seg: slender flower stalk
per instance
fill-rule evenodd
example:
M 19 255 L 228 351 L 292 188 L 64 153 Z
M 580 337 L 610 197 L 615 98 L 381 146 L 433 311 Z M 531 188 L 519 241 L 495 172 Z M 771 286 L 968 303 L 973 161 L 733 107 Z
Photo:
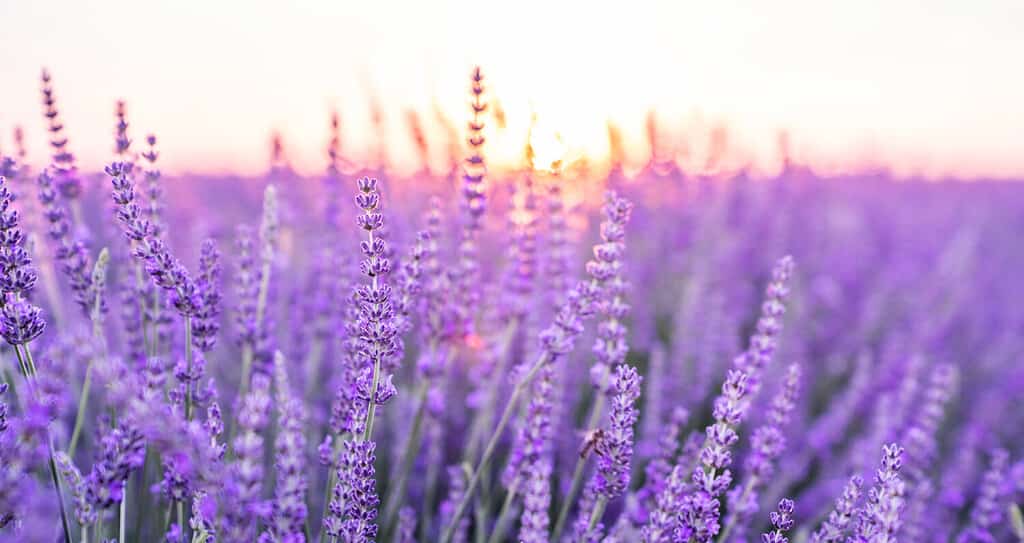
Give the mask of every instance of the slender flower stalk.
M 454 293 L 456 297 L 455 306 L 459 312 L 459 331 L 463 338 L 476 332 L 472 316 L 468 309 L 477 306 L 481 298 L 479 283 L 480 270 L 478 238 L 483 227 L 482 221 L 486 208 L 486 193 L 485 178 L 487 169 L 482 151 L 485 140 L 483 133 L 484 125 L 482 116 L 487 110 L 487 105 L 483 98 L 483 74 L 478 66 L 471 76 L 472 110 L 472 119 L 469 124 L 469 134 L 467 141 L 470 151 L 469 156 L 465 161 L 462 188 L 462 222 L 457 249 L 457 263 L 453 272 L 453 282 L 456 286 Z
M 116 120 L 115 127 L 115 150 L 118 160 L 125 161 L 134 162 L 134 158 L 130 154 L 130 150 L 132 141 L 128 134 L 128 130 L 129 124 L 126 118 L 126 105 L 124 100 L 119 100 L 116 102 L 115 113 Z
M 584 329 L 584 319 L 592 316 L 599 301 L 604 283 L 611 276 L 611 269 L 607 262 L 599 260 L 602 256 L 595 251 L 596 260 L 588 262 L 587 269 L 591 279 L 580 281 L 567 296 L 565 302 L 559 309 L 554 321 L 540 336 L 541 350 L 536 361 L 524 371 L 520 372 L 519 380 L 514 387 L 505 408 L 477 465 L 469 479 L 466 492 L 453 514 L 441 538 L 442 543 L 450 542 L 457 525 L 467 508 L 484 470 L 488 469 L 501 437 L 522 395 L 543 366 L 554 363 L 572 351 L 576 340 Z M 625 233 L 625 226 L 629 219 L 631 204 L 614 193 L 609 193 L 606 204 L 602 209 L 606 219 L 601 226 L 603 239 L 623 240 Z
M 591 369 L 591 380 L 595 390 L 595 400 L 590 406 L 586 430 L 595 429 L 604 414 L 604 403 L 611 390 L 612 374 L 625 360 L 628 350 L 624 320 L 630 309 L 624 298 L 627 285 L 624 276 L 622 259 L 625 249 L 623 228 L 606 228 L 605 224 L 616 225 L 624 224 L 631 212 L 631 204 L 612 195 L 606 199 L 604 211 L 608 220 L 601 228 L 602 243 L 594 246 L 594 260 L 588 263 L 588 274 L 602 277 L 603 292 L 596 308 L 602 319 L 597 328 L 597 339 L 592 349 L 595 361 Z M 553 532 L 554 540 L 560 538 L 584 476 L 586 458 L 581 456 L 577 461 L 569 489 L 563 500 Z
M 41 83 L 42 101 L 48 130 L 50 134 L 50 145 L 52 149 L 52 159 L 57 188 L 63 197 L 72 203 L 73 209 L 78 209 L 76 200 L 80 197 L 82 190 L 82 185 L 79 179 L 74 155 L 68 150 L 68 142 L 56 103 L 51 74 L 45 68 L 41 74 Z M 75 211 L 76 219 L 81 214 Z
M 752 450 L 745 460 L 746 477 L 743 484 L 734 488 L 729 494 L 729 512 L 718 540 L 723 542 L 730 541 L 730 536 L 736 541 L 744 541 L 748 523 L 758 510 L 759 494 L 761 487 L 772 479 L 775 469 L 775 462 L 781 455 L 786 447 L 784 428 L 788 422 L 796 401 L 801 373 L 800 366 L 794 364 L 789 366 L 783 381 L 781 389 L 773 399 L 767 415 L 766 423 L 754 431 L 752 439 Z
M 369 284 L 360 286 L 356 291 L 359 310 L 360 349 L 357 359 L 361 367 L 357 378 L 358 398 L 366 404 L 364 428 L 359 440 L 365 441 L 371 439 L 377 406 L 386 403 L 395 393 L 388 367 L 398 348 L 394 309 L 391 298 L 392 289 L 384 280 L 391 270 L 390 260 L 386 258 L 387 242 L 377 234 L 384 225 L 383 214 L 379 211 L 380 199 L 376 179 L 364 177 L 358 181 L 359 192 L 354 200 L 362 212 L 357 218 L 357 225 L 367 233 L 367 239 L 360 244 L 365 259 L 360 263 L 360 271 L 370 279 Z

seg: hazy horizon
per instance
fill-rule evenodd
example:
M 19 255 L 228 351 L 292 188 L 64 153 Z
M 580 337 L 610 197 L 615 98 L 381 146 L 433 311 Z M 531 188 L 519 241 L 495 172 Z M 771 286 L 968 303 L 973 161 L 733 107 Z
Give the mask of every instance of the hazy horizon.
M 9 2 L 1 5 L 0 61 L 6 70 L 0 89 L 0 152 L 11 152 L 13 126 L 24 126 L 32 163 L 43 164 L 48 150 L 39 97 L 39 70 L 51 70 L 71 149 L 86 169 L 98 169 L 113 156 L 114 101 L 126 99 L 132 136 L 138 142 L 149 132 L 159 135 L 164 170 L 251 174 L 267 170 L 271 132 L 281 132 L 291 162 L 301 174 L 323 171 L 329 112 L 336 107 L 342 118 L 345 154 L 359 163 L 371 159 L 376 144 L 369 104 L 381 105 L 390 164 L 399 171 L 415 170 L 419 159 L 408 128 L 409 111 L 416 111 L 426 133 L 432 164 L 442 164 L 446 155 L 445 128 L 437 119 L 435 103 L 460 130 L 467 117 L 467 80 L 471 65 L 482 65 L 491 95 L 505 112 L 507 127 L 489 126 L 488 156 L 495 164 L 512 165 L 520 159 L 532 113 L 537 115 L 536 132 L 571 157 L 608 162 L 607 122 L 621 129 L 628 163 L 641 164 L 649 155 L 646 131 L 647 114 L 654 110 L 659 129 L 659 155 L 701 165 L 716 146 L 724 148 L 723 168 L 752 164 L 755 171 L 772 172 L 780 166 L 779 133 L 786 132 L 792 158 L 825 172 L 884 166 L 899 175 L 979 177 L 1024 177 L 1024 76 L 1013 70 L 1024 49 L 1024 36 L 1013 23 L 1024 19 L 1024 4 L 1007 2 L 865 2 L 846 4 L 793 1 L 758 3 L 638 2 L 627 11 L 581 2 L 474 3 L 469 1 L 344 3 L 310 2 L 291 7 L 265 2 L 182 2 L 166 4 L 105 0 L 94 2 Z

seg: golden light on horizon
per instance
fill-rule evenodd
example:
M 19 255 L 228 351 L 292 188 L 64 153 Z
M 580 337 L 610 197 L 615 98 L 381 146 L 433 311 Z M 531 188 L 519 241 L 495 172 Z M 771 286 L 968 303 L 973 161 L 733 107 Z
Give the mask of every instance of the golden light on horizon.
M 1024 16 L 997 2 L 930 7 L 871 0 L 854 4 L 783 2 L 768 6 L 753 2 L 709 4 L 688 0 L 640 0 L 628 9 L 578 0 L 483 5 L 469 1 L 346 3 L 312 0 L 301 11 L 278 4 L 186 1 L 145 6 L 128 0 L 99 0 L 90 3 L 10 2 L 0 6 L 0 17 L 13 22 L 0 37 L 0 58 L 7 69 L 0 90 L 0 148 L 11 150 L 14 127 L 24 126 L 30 161 L 41 166 L 47 159 L 46 134 L 38 103 L 39 68 L 50 67 L 72 150 L 86 170 L 96 171 L 111 159 L 112 104 L 123 96 L 134 136 L 153 132 L 160 137 L 164 170 L 262 175 L 269 169 L 268 134 L 280 133 L 290 163 L 302 175 L 323 173 L 329 111 L 341 112 L 343 154 L 354 164 L 371 166 L 382 161 L 397 175 L 446 172 L 460 153 L 467 118 L 466 75 L 476 63 L 486 71 L 493 108 L 487 131 L 487 157 L 495 172 L 519 170 L 533 112 L 557 137 L 538 135 L 538 160 L 552 162 L 562 141 L 565 168 L 580 162 L 598 176 L 613 162 L 628 172 L 644 167 L 655 152 L 658 163 L 678 162 L 685 171 L 734 171 L 743 167 L 770 176 L 782 167 L 776 134 L 789 133 L 789 159 L 827 173 L 883 167 L 902 175 L 1024 175 L 1024 139 L 1017 136 L 1024 119 L 1024 77 L 1009 69 L 1024 38 L 1009 22 Z M 724 130 L 729 136 L 723 151 L 715 139 Z M 608 126 L 614 126 L 620 140 L 610 143 Z M 650 138 L 651 119 L 656 119 L 657 140 Z M 246 11 L 245 25 L 236 24 L 239 10 Z M 188 41 L 180 39 L 180 28 L 190 28 Z

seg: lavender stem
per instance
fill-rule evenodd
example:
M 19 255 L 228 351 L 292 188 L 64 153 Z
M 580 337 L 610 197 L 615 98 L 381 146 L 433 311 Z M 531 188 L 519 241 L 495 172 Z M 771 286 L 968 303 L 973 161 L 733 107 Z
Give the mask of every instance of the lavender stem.
M 456 526 L 468 507 L 470 501 L 473 497 L 476 486 L 479 484 L 482 472 L 487 468 L 496 450 L 502 434 L 516 408 L 520 398 L 542 366 L 548 363 L 550 354 L 545 350 L 521 381 L 516 384 L 500 419 L 475 470 L 470 478 L 464 493 L 441 539 L 441 543 L 449 543 L 453 537 Z

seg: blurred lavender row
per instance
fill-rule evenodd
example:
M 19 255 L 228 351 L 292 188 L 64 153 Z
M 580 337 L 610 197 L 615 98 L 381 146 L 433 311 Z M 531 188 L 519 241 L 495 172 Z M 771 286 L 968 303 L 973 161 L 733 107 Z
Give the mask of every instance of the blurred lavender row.
M 556 167 L 490 175 L 487 168 L 487 93 L 482 73 L 472 73 L 465 158 L 444 178 L 352 170 L 339 147 L 339 120 L 332 117 L 325 176 L 303 179 L 281 167 L 262 179 L 163 177 L 157 137 L 136 137 L 126 103 L 117 103 L 110 165 L 102 172 L 80 172 L 64 129 L 51 75 L 43 72 L 42 91 L 53 159 L 46 167 L 26 163 L 23 148 L 0 163 L 0 334 L 6 341 L 0 364 L 0 541 L 25 542 L 521 542 L 1024 542 L 1024 399 L 1024 281 L 1024 188 L 1014 183 L 897 181 L 870 174 L 825 180 L 792 164 L 775 179 L 689 175 L 657 163 L 628 176 L 619 168 L 600 180 Z

